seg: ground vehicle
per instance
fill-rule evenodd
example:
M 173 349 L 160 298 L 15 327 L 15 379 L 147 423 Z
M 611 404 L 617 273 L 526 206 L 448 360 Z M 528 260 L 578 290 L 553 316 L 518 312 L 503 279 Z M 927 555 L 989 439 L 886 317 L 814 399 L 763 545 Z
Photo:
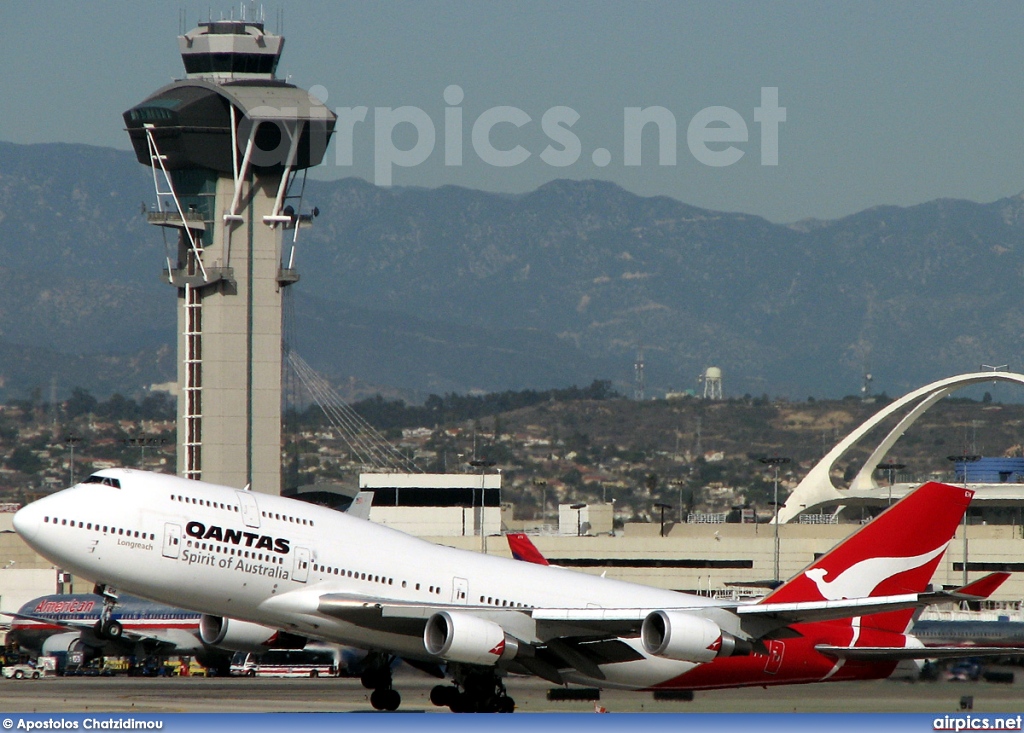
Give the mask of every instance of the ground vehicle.
M 328 645 L 309 645 L 301 650 L 273 650 L 259 654 L 250 654 L 236 664 L 233 659 L 232 673 L 244 676 L 301 677 L 338 676 L 344 669 L 344 664 L 340 650 Z
M 232 658 L 230 668 L 230 676 L 255 676 L 256 659 L 258 655 L 244 652 L 236 652 Z
M 31 679 L 38 679 L 47 675 L 47 670 L 27 664 L 16 664 L 12 665 L 8 665 L 3 668 L 3 676 L 7 678 L 20 679 L 28 678 Z
M 976 681 L 980 679 L 981 675 L 981 666 L 976 660 L 965 660 L 956 664 L 949 669 L 946 674 L 946 679 L 953 681 Z

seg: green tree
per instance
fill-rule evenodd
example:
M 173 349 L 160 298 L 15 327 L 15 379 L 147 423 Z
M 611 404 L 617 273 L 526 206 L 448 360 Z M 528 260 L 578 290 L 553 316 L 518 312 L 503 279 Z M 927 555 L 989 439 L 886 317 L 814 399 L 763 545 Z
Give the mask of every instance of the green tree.
M 12 470 L 27 474 L 34 474 L 43 468 L 43 461 L 29 448 L 25 446 L 17 446 L 5 464 Z

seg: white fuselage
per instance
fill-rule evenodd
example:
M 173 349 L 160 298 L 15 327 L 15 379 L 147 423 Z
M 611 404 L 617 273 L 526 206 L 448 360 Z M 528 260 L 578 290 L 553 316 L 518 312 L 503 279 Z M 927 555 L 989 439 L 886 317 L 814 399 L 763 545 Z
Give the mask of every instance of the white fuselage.
M 721 612 L 710 599 L 440 546 L 337 511 L 277 496 L 264 495 L 163 475 L 123 469 L 102 473 L 117 477 L 118 487 L 94 483 L 80 484 L 29 505 L 14 518 L 18 533 L 44 556 L 77 575 L 144 597 L 208 614 L 255 622 L 305 636 L 428 660 L 422 636 L 402 632 L 401 626 L 366 628 L 320 612 L 321 597 L 331 594 L 429 607 L 467 606 L 467 610 L 508 611 L 510 616 L 521 617 L 524 637 L 529 635 L 529 616 L 513 609 L 657 608 L 706 605 L 708 617 L 717 618 Z M 645 655 L 637 638 L 623 640 L 645 657 L 641 660 L 605 665 L 603 686 L 646 688 L 687 672 L 694 664 Z

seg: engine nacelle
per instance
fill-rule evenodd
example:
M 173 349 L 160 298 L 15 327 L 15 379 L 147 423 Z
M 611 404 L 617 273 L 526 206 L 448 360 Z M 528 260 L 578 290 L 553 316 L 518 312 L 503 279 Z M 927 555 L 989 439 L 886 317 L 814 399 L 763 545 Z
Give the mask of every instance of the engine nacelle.
M 81 652 L 85 655 L 91 650 L 95 656 L 96 648 L 90 646 L 85 643 L 80 632 L 67 632 L 50 636 L 43 641 L 39 654 L 46 656 L 56 654 L 70 654 L 76 652 Z
M 199 628 L 200 638 L 204 644 L 221 649 L 248 652 L 261 652 L 270 649 L 302 649 L 308 641 L 303 637 L 249 622 L 203 614 L 200 619 Z
M 440 611 L 429 618 L 424 631 L 424 645 L 428 653 L 448 661 L 490 666 L 497 664 L 500 660 L 514 658 L 520 649 L 518 639 L 507 634 L 501 626 L 493 622 L 465 613 Z
M 649 654 L 676 660 L 702 663 L 711 661 L 717 657 L 745 655 L 751 653 L 751 644 L 721 630 L 719 626 L 709 619 L 682 612 L 658 610 L 651 613 L 645 618 L 641 628 L 641 639 L 644 650 Z

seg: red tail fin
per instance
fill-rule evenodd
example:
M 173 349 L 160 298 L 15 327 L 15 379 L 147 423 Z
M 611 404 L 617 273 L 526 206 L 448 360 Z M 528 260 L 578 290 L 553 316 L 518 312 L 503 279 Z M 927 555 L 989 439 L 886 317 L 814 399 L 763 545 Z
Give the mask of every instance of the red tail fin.
M 527 535 L 520 533 L 510 533 L 506 535 L 510 550 L 514 558 L 518 560 L 541 565 L 549 565 L 549 563 L 534 545 Z
M 1012 574 L 1008 572 L 995 572 L 987 575 L 962 587 L 957 588 L 955 592 L 978 599 L 988 599 Z
M 971 490 L 930 481 L 912 492 L 763 599 L 772 603 L 830 600 L 921 592 L 925 590 L 973 495 Z M 883 614 L 885 628 L 903 633 L 913 611 Z

